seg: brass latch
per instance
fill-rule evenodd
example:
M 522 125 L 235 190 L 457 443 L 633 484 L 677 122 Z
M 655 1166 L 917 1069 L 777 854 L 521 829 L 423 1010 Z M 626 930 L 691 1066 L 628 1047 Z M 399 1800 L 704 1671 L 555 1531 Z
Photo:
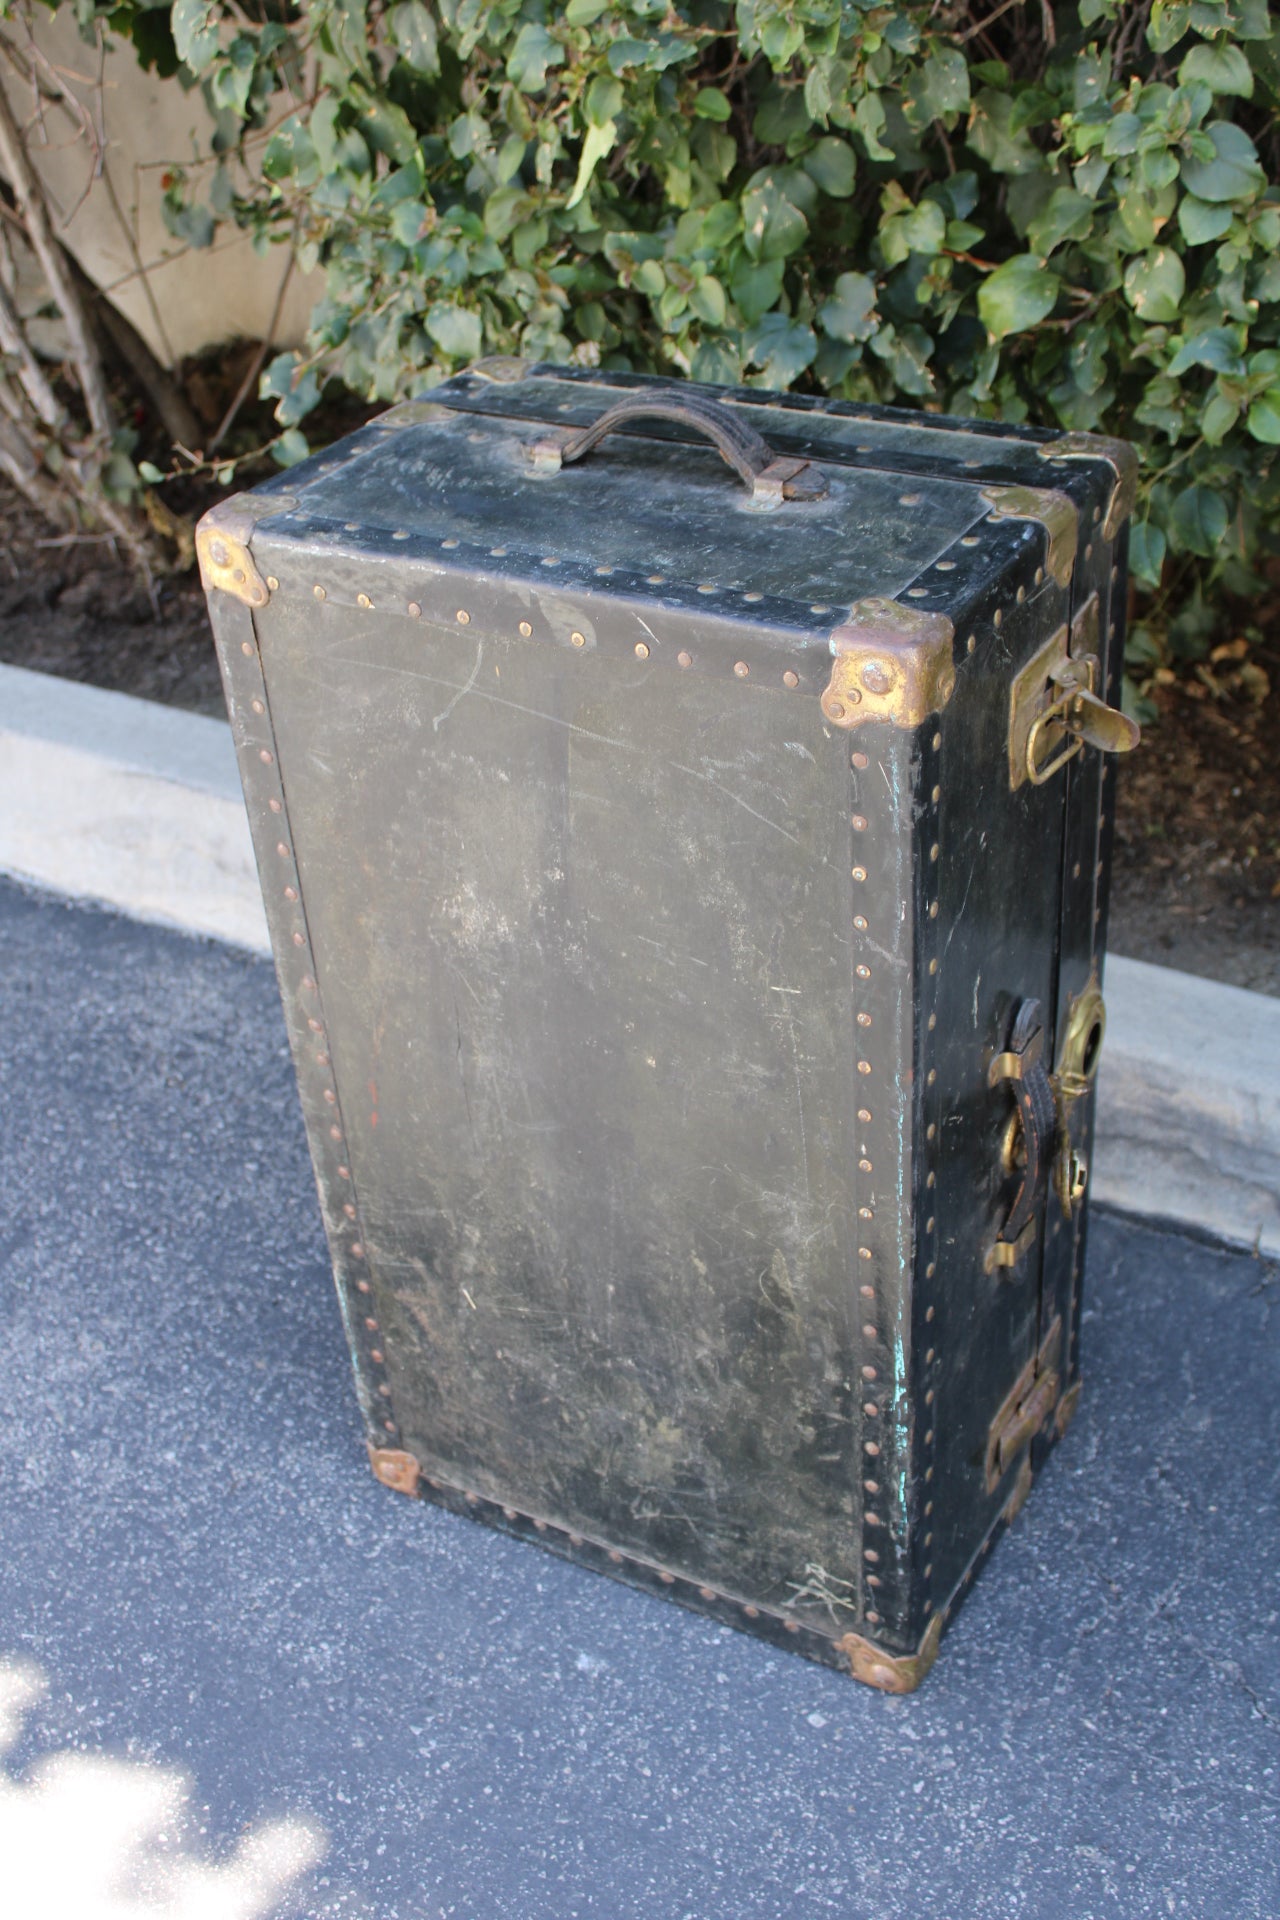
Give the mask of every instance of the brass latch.
M 1015 791 L 1025 782 L 1043 785 L 1087 744 L 1107 753 L 1126 753 L 1138 745 L 1141 735 L 1137 724 L 1098 696 L 1100 665 L 1097 653 L 1078 650 L 1083 640 L 1097 631 L 1097 596 L 1093 596 L 1069 628 L 1062 626 L 1016 676 L 1011 687 L 1009 733 L 1010 787 Z
M 1006 1173 L 1020 1175 L 1018 1187 L 998 1235 L 988 1250 L 984 1266 L 987 1272 L 1016 1266 L 1036 1237 L 1039 1216 L 1045 1200 L 1056 1135 L 1056 1110 L 1054 1096 L 1044 1058 L 1045 1035 L 1040 1001 L 1027 997 L 1016 1006 L 1006 1049 L 993 1057 L 988 1070 L 988 1085 L 994 1088 L 1005 1082 L 1013 1083 L 1014 1103 L 1002 1157 Z
M 1088 1168 L 1072 1137 L 1073 1108 L 1089 1091 L 1098 1070 L 1106 1024 L 1105 1004 L 1094 972 L 1080 995 L 1070 1001 L 1056 1071 L 1049 1077 L 1055 1100 L 1058 1144 L 1054 1165 L 1054 1187 L 1064 1213 L 1069 1216 L 1083 1199 L 1088 1179 Z
M 1062 1337 L 1062 1319 L 1056 1318 L 1039 1349 L 1023 1368 L 992 1421 L 988 1434 L 985 1458 L 985 1487 L 991 1493 L 1052 1416 L 1060 1396 L 1059 1366 Z

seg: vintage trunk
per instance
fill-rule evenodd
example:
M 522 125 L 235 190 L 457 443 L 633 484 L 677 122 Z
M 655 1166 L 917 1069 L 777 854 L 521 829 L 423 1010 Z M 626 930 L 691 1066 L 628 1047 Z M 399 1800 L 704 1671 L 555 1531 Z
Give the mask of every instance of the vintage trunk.
M 503 361 L 482 364 L 204 519 L 198 537 L 308 1129 L 375 1474 L 898 1692 L 919 1682 L 960 1595 L 1068 1421 L 1078 1395 L 1080 1298 L 1113 787 L 1104 753 L 1132 746 L 1137 731 L 1117 711 L 1132 454 L 1109 440 Z

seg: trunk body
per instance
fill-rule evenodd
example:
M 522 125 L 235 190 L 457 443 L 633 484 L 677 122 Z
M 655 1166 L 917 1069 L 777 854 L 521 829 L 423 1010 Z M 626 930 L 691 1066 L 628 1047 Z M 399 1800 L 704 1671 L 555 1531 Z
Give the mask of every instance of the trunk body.
M 1100 1037 L 1106 802 L 1102 754 L 1087 744 L 1044 778 L 1055 722 L 1038 734 L 1028 780 L 1018 727 L 1048 707 L 1089 652 L 1098 695 L 1113 685 L 1122 649 L 1125 448 L 828 403 L 504 364 L 465 375 L 206 519 L 199 541 L 320 1191 L 375 1470 L 381 1477 L 899 1691 L 917 1682 L 948 1613 L 1074 1406 L 1091 1077 Z M 702 436 L 723 423 L 763 434 L 772 464 L 742 485 Z M 580 462 L 570 436 L 622 400 L 632 416 Z M 660 418 L 634 409 L 676 395 Z

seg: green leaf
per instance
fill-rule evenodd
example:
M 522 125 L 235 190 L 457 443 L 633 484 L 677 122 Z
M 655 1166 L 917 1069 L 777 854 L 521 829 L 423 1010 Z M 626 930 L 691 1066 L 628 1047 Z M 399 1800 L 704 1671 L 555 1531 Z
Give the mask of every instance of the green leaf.
M 370 147 L 401 166 L 417 154 L 417 137 L 412 125 L 403 109 L 384 95 L 359 95 L 358 101 L 361 130 Z
M 213 62 L 219 50 L 219 22 L 221 7 L 206 0 L 175 0 L 170 17 L 175 48 L 180 59 L 193 73 L 200 74 Z
M 593 127 L 603 128 L 616 120 L 623 110 L 624 100 L 623 88 L 614 77 L 596 76 L 587 88 L 584 105 L 587 122 Z
M 727 304 L 725 292 L 721 283 L 715 276 L 707 275 L 699 281 L 689 294 L 689 307 L 698 317 L 711 326 L 719 327 L 724 325 L 727 312 Z
M 272 181 L 295 180 L 300 184 L 311 184 L 318 177 L 319 163 L 315 148 L 300 114 L 291 116 L 270 137 L 263 155 L 262 170 L 265 178 Z
M 436 24 L 430 10 L 419 0 L 402 0 L 391 8 L 386 17 L 391 39 L 403 60 L 415 71 L 431 77 L 439 75 L 440 65 Z
M 877 320 L 875 311 L 877 295 L 875 283 L 869 276 L 856 272 L 846 272 L 836 278 L 832 296 L 820 307 L 817 317 L 819 326 L 832 338 L 851 344 L 867 341 L 876 330 Z
M 1243 358 L 1244 328 L 1220 326 L 1206 329 L 1185 339 L 1168 364 L 1166 371 L 1172 377 L 1177 378 L 1194 366 L 1200 366 L 1231 378 L 1245 374 L 1245 363 Z
M 1220 238 L 1228 231 L 1235 216 L 1230 205 L 1214 205 L 1190 195 L 1184 195 L 1178 205 L 1178 223 L 1183 236 L 1189 245 L 1205 244 Z
M 968 135 L 968 144 L 995 172 L 1010 175 L 1039 171 L 1044 165 L 1043 157 L 1025 129 L 1016 130 L 1010 125 L 1014 103 L 1009 94 L 986 88 L 979 93 L 974 103 L 972 121 Z
M 936 47 L 922 65 L 914 91 L 914 98 L 924 121 L 942 118 L 946 115 L 965 111 L 970 103 L 969 69 L 963 53 L 958 47 Z
M 1169 529 L 1175 549 L 1196 554 L 1204 558 L 1215 557 L 1227 531 L 1228 519 L 1227 508 L 1221 492 L 1198 483 L 1183 490 L 1176 499 L 1170 519 Z
M 1200 43 L 1190 50 L 1179 66 L 1178 77 L 1181 86 L 1205 85 L 1215 94 L 1250 98 L 1253 92 L 1253 76 L 1248 59 L 1238 46 L 1223 42 L 1215 44 Z
M 137 470 L 140 477 L 146 484 L 154 486 L 163 483 L 167 476 L 152 463 L 146 460 L 140 460 L 137 464 Z
M 545 88 L 548 68 L 564 64 L 565 50 L 540 23 L 526 22 L 519 30 L 506 63 L 507 77 L 525 94 L 537 94 Z
M 821 190 L 833 198 L 847 198 L 853 193 L 856 169 L 856 158 L 853 150 L 846 141 L 834 136 L 822 137 L 803 157 L 802 162 L 805 171 Z
M 288 468 L 298 464 L 310 456 L 310 448 L 306 437 L 297 426 L 288 429 L 272 443 L 271 450 L 273 458 L 280 467 Z
M 564 16 L 569 26 L 584 26 L 592 24 L 613 4 L 613 0 L 569 0 Z
M 1142 321 L 1153 324 L 1169 323 L 1178 319 L 1185 288 L 1185 274 L 1180 256 L 1169 248 L 1158 248 L 1130 262 L 1124 273 L 1124 292 L 1129 305 Z
M 565 207 L 572 208 L 578 204 L 587 190 L 597 165 L 613 149 L 617 139 L 617 128 L 611 120 L 602 125 L 593 124 L 588 126 L 582 145 L 575 182 Z
M 782 260 L 801 246 L 808 234 L 808 224 L 803 213 L 784 192 L 775 175 L 765 173 L 756 175 L 743 196 L 742 209 L 744 243 L 751 258 L 762 261 Z
M 1257 441 L 1270 445 L 1280 445 L 1280 385 L 1276 385 L 1255 399 L 1249 409 L 1246 420 L 1248 432 Z
M 1209 446 L 1219 446 L 1237 422 L 1240 414 L 1240 404 L 1220 393 L 1213 393 L 1201 413 L 1201 431 Z
M 891 214 L 880 223 L 879 240 L 885 264 L 891 267 L 901 264 L 913 254 L 928 256 L 936 255 L 945 242 L 946 221 L 944 211 L 936 202 L 925 200 L 914 208 L 907 204 L 905 211 Z
M 1204 201 L 1215 203 L 1253 199 L 1266 183 L 1253 142 L 1242 129 L 1229 122 L 1213 122 L 1203 131 L 1213 150 L 1213 158 L 1203 158 L 1190 155 L 1183 160 L 1181 170 L 1183 182 L 1188 191 Z
M 454 360 L 471 360 L 479 355 L 482 342 L 482 325 L 478 315 L 458 305 L 447 302 L 437 302 L 425 313 L 424 324 L 430 337 L 445 355 Z
M 696 95 L 693 104 L 693 111 L 696 117 L 715 122 L 726 122 L 731 118 L 732 110 L 731 103 L 725 94 L 712 87 L 702 87 Z
M 782 261 L 765 261 L 758 265 L 748 264 L 737 269 L 732 278 L 730 291 L 743 321 L 749 325 L 757 320 L 771 308 L 781 292 L 784 270 Z
M 1133 523 L 1130 530 L 1129 559 L 1130 572 L 1138 583 L 1153 590 L 1159 587 L 1167 546 L 1164 532 L 1150 520 Z
M 1095 203 L 1086 196 L 1070 188 L 1060 187 L 1053 192 L 1046 206 L 1029 225 L 1027 237 L 1034 253 L 1045 259 L 1066 240 L 1085 237 L 1091 229 L 1096 210 Z
M 788 388 L 812 362 L 817 352 L 817 341 L 812 328 L 779 313 L 768 313 L 745 335 L 744 346 L 748 363 L 763 370 L 765 383 L 774 388 Z
M 998 340 L 1033 327 L 1049 316 L 1056 304 L 1060 283 L 1056 275 L 1048 271 L 1036 257 L 1028 254 L 1013 257 L 985 279 L 978 289 L 978 312 L 993 339 Z

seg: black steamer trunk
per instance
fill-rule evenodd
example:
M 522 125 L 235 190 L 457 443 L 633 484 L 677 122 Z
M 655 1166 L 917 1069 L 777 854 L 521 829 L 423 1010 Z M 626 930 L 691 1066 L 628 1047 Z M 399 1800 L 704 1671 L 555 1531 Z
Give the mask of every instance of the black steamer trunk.
M 1111 752 L 1136 736 L 1116 711 L 1133 457 L 1121 443 L 771 394 L 487 362 L 204 519 L 199 542 L 324 1215 L 377 1476 L 899 1692 L 916 1685 L 983 1553 L 1019 1504 L 1075 1405 L 1093 1076 L 1101 1039 Z

